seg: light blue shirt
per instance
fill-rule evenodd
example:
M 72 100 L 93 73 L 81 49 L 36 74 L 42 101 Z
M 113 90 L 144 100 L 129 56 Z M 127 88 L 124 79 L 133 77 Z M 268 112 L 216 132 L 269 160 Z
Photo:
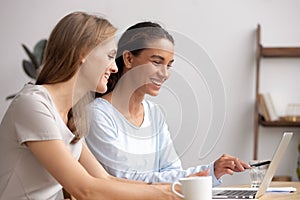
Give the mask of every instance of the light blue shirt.
M 214 176 L 214 162 L 207 165 L 201 165 L 183 170 L 181 162 L 175 150 L 165 118 L 158 105 L 148 100 L 143 100 L 144 114 L 144 121 L 140 127 L 135 126 L 130 122 L 116 109 L 107 101 L 101 98 L 97 98 L 92 103 L 90 108 L 91 114 L 91 123 L 90 132 L 86 138 L 87 145 L 98 160 L 109 173 L 114 176 L 123 178 L 148 182 L 172 182 L 187 176 L 209 168 L 213 181 L 214 186 L 218 185 L 223 182 Z

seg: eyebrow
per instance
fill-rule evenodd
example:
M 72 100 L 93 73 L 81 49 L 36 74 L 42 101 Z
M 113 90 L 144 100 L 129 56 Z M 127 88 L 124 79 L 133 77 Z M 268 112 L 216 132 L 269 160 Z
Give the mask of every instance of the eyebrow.
M 152 55 L 151 58 L 157 58 L 163 61 L 165 61 L 165 58 L 159 55 Z M 171 63 L 175 62 L 174 61 L 174 59 L 169 62 Z

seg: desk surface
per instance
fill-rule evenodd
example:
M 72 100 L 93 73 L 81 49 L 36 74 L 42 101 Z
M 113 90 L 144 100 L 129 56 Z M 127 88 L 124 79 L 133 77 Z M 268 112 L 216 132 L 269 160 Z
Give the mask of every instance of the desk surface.
M 258 200 L 268 200 L 272 199 L 281 200 L 299 200 L 300 198 L 300 182 L 271 182 L 271 187 L 294 187 L 298 190 L 296 192 L 288 193 L 266 193 Z
M 287 193 L 285 192 L 266 192 L 263 196 L 258 199 L 261 200 L 300 200 L 300 182 L 280 182 L 274 181 L 276 182 L 271 182 L 270 187 L 292 187 L 296 188 L 296 192 Z M 239 185 L 227 186 L 230 187 L 249 187 L 248 183 L 244 185 Z
M 300 182 L 271 182 L 271 187 L 294 187 L 298 190 L 296 192 L 288 193 L 266 193 L 258 200 L 274 200 L 272 199 L 279 200 L 300 200 Z M 72 200 L 76 200 L 73 196 L 71 199 Z M 249 185 L 248 185 L 244 187 L 249 187 Z

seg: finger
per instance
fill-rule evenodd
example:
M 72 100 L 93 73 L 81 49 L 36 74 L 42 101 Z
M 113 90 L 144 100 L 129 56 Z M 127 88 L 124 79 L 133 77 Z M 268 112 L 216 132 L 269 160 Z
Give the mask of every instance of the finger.
M 207 170 L 206 170 L 196 173 L 198 177 L 199 176 L 208 176 L 210 171 L 208 168 Z
M 208 168 L 207 170 L 201 171 L 194 174 L 192 174 L 186 177 L 200 176 L 208 176 L 210 171 Z
M 245 170 L 244 166 L 241 161 L 237 158 L 233 157 L 229 156 L 231 157 L 227 157 L 226 159 L 226 163 L 223 164 L 223 166 L 227 167 L 235 171 L 236 172 L 240 172 Z
M 223 168 L 228 168 L 232 169 L 232 170 L 236 168 L 236 164 L 235 161 L 231 160 L 227 160 L 221 163 L 220 164 L 218 167 Z
M 234 173 L 234 171 L 232 169 L 228 168 L 223 168 L 221 174 L 224 174 L 222 175 L 226 174 L 233 175 Z
M 239 170 L 244 171 L 245 169 L 249 169 L 252 167 L 250 165 L 240 160 L 238 160 L 240 166 L 238 168 Z
M 250 169 L 252 167 L 250 165 L 244 162 L 241 162 L 244 168 L 246 169 Z
M 244 171 L 244 167 L 240 161 L 238 161 L 240 160 L 236 158 L 235 163 L 236 164 L 235 171 L 240 172 L 240 171 Z
M 227 168 L 225 172 L 226 174 L 233 175 L 234 173 L 234 171 L 232 169 L 228 168 Z

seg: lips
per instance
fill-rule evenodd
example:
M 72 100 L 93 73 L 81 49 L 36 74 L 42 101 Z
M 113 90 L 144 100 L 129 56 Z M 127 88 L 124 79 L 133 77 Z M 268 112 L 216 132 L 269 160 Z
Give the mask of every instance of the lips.
M 104 78 L 108 80 L 110 76 L 109 74 L 104 74 Z
M 152 83 L 158 86 L 160 86 L 164 83 L 163 82 L 162 80 L 159 80 L 151 78 L 152 79 L 150 79 Z

